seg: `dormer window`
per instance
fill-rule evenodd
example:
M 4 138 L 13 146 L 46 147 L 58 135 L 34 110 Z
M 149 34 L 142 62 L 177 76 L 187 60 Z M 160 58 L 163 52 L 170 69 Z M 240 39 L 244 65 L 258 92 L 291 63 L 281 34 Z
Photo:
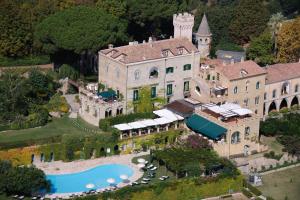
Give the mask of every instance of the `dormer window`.
M 164 57 L 168 57 L 168 52 L 170 51 L 166 50 L 163 50 L 162 53 L 163 58 Z
M 240 72 L 240 75 L 243 77 L 247 75 L 249 73 L 245 70 L 243 68 Z
M 178 54 L 181 55 L 183 54 L 183 48 L 181 47 L 179 48 L 178 49 Z

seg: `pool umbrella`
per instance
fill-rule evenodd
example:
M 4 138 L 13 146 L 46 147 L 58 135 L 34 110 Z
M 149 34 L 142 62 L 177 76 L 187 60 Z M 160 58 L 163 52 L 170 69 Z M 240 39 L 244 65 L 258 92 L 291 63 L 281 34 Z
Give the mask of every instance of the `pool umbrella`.
M 145 163 L 145 159 L 141 158 L 140 157 L 137 161 L 139 162 L 137 163 Z
M 115 183 L 115 179 L 111 178 L 107 179 L 107 182 L 111 184 L 114 184 Z
M 89 184 L 87 184 L 86 187 L 87 189 L 91 189 L 95 187 L 95 185 L 91 183 Z
M 122 174 L 121 176 L 120 174 L 120 178 L 124 181 L 124 180 L 128 180 L 128 176 L 126 174 Z

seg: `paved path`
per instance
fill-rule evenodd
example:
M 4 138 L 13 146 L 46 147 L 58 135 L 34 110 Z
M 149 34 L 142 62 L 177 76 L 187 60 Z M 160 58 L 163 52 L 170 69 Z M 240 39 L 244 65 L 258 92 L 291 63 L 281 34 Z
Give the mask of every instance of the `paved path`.
M 80 105 L 80 104 L 76 102 L 75 98 L 76 94 L 67 94 L 69 95 L 64 95 L 64 96 L 66 99 L 71 108 L 72 112 L 78 113 L 77 112 L 79 111 Z

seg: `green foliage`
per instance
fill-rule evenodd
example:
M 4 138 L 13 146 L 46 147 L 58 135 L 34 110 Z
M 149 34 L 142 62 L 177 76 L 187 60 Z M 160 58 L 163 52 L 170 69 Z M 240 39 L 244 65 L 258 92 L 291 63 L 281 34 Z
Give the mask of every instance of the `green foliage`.
M 264 157 L 273 159 L 280 160 L 283 155 L 284 154 L 280 154 L 276 155 L 274 151 L 270 151 L 269 153 L 264 153 Z
M 269 64 L 273 64 L 275 60 L 274 51 L 273 49 L 274 45 L 271 36 L 272 35 L 268 32 L 264 32 L 259 36 L 251 41 L 249 48 L 247 50 L 247 58 L 253 60 L 259 64 L 259 65 L 264 66 Z
M 151 112 L 146 112 L 142 113 L 133 113 L 125 115 L 121 115 L 114 117 L 102 119 L 99 122 L 99 128 L 105 131 L 107 131 L 111 125 L 112 126 L 118 124 L 124 123 L 128 123 L 141 119 L 145 119 L 154 117 L 154 114 Z
M 78 6 L 57 13 L 50 16 L 37 25 L 35 34 L 37 39 L 42 45 L 43 50 L 48 53 L 53 53 L 57 52 L 61 49 L 75 52 L 76 54 L 80 54 L 84 51 L 88 50 L 94 52 L 106 46 L 111 43 L 118 44 L 116 43 L 121 43 L 127 40 L 126 31 L 127 26 L 125 20 L 118 20 L 115 16 L 108 14 L 104 11 L 98 8 L 82 6 Z
M 234 16 L 234 20 L 231 23 L 231 24 L 229 28 L 231 38 L 237 43 L 240 44 L 244 44 L 248 42 L 249 42 L 252 37 L 256 37 L 264 31 L 267 22 L 269 18 L 269 14 L 267 9 L 263 2 L 259 0 L 241 0 L 235 8 Z
M 59 69 L 59 78 L 65 78 L 67 77 L 75 81 L 79 78 L 79 72 L 71 66 L 67 64 L 63 64 Z
M 33 56 L 17 58 L 4 57 L 0 56 L 0 66 L 8 67 L 9 66 L 21 66 L 36 65 L 47 64 L 51 62 L 49 56 L 44 55 L 42 56 Z
M 67 113 L 69 110 L 69 106 L 65 98 L 66 97 L 61 96 L 61 95 L 57 93 L 51 97 L 47 105 L 47 110 L 48 108 L 49 112 L 62 112 Z
M 0 191 L 2 191 L 9 195 L 14 194 L 18 194 L 23 195 L 30 196 L 32 193 L 37 192 L 41 189 L 45 189 L 48 190 L 50 189 L 50 185 L 49 181 L 46 180 L 46 177 L 42 170 L 32 167 L 13 167 L 8 163 L 5 161 L 0 161 L 0 169 L 2 169 L 0 173 Z M 7 167 L 4 171 L 3 167 L 5 166 Z
M 122 0 L 99 0 L 96 2 L 96 6 L 104 10 L 108 13 L 112 14 L 112 15 L 117 17 L 120 18 L 125 16 L 126 12 L 126 1 Z
M 219 44 L 216 47 L 217 50 L 235 51 L 242 52 L 245 50 L 240 46 L 236 44 L 228 42 L 228 41 L 221 40 Z
M 244 188 L 243 187 L 242 192 L 246 197 L 251 198 L 252 197 L 252 193 Z

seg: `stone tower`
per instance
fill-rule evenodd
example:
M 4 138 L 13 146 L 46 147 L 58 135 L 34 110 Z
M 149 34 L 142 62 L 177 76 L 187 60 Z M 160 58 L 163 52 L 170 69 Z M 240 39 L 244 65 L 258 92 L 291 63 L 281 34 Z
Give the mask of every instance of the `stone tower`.
M 209 27 L 205 13 L 200 24 L 198 30 L 195 34 L 198 45 L 198 49 L 200 52 L 201 57 L 208 57 L 208 56 L 210 52 L 210 47 L 212 39 L 212 34 Z
M 188 38 L 189 41 L 192 41 L 192 31 L 194 24 L 194 17 L 193 15 L 186 12 L 182 14 L 181 13 L 173 15 L 174 36 L 174 38 L 179 38 L 183 37 Z

